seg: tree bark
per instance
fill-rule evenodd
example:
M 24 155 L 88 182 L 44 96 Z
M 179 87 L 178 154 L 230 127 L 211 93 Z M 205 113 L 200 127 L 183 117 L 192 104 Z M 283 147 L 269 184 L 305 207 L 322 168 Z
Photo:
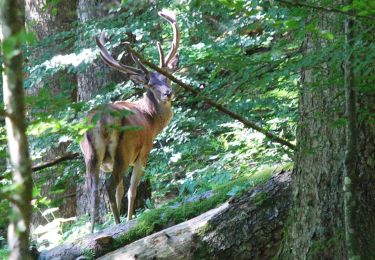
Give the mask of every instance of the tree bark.
M 345 92 L 345 107 L 347 120 L 346 129 L 346 143 L 344 167 L 344 183 L 343 189 L 345 193 L 344 199 L 345 234 L 347 249 L 348 247 L 348 258 L 353 259 L 359 255 L 355 246 L 355 238 L 353 222 L 354 211 L 355 211 L 357 205 L 353 195 L 356 192 L 353 188 L 352 181 L 357 179 L 357 171 L 356 173 L 358 148 L 357 122 L 355 78 L 353 69 L 354 59 L 354 54 L 349 54 L 344 66 L 344 76 L 345 80 L 344 84 Z M 347 53 L 350 53 L 354 46 L 354 20 L 350 18 L 345 20 L 345 44 Z
M 345 219 L 344 208 L 345 195 L 344 190 L 345 154 L 349 144 L 345 134 L 354 134 L 347 131 L 344 126 L 351 120 L 345 116 L 345 101 L 344 74 L 335 60 L 325 56 L 325 61 L 310 68 L 303 69 L 301 77 L 303 85 L 300 94 L 299 119 L 297 131 L 297 150 L 293 175 L 293 195 L 291 208 L 282 249 L 278 255 L 279 259 L 347 259 L 350 254 L 366 259 L 375 259 L 375 240 L 373 235 L 375 231 L 375 224 L 373 217 L 375 210 L 375 162 L 375 127 L 373 122 L 375 91 L 367 86 L 374 83 L 370 79 L 358 77 L 355 88 L 358 93 L 356 102 L 350 104 L 356 106 L 358 112 L 352 111 L 357 119 L 361 118 L 360 122 L 355 122 L 357 145 L 358 149 L 354 165 L 350 166 L 351 178 L 345 180 L 349 184 L 350 202 L 347 206 L 351 207 L 348 213 L 352 215 Z M 336 14 L 323 12 L 311 15 L 308 19 L 315 19 L 320 30 L 330 32 L 335 35 L 335 39 L 344 39 L 343 17 Z M 330 44 L 338 44 L 344 42 L 339 40 L 332 42 L 322 39 L 315 34 L 308 34 L 305 41 L 305 56 L 312 56 L 323 49 L 331 47 Z M 374 35 L 373 31 L 369 31 L 367 37 L 364 33 L 361 39 L 363 46 L 370 46 L 373 42 Z M 351 232 L 350 245 L 346 244 L 345 233 Z M 365 32 L 366 25 L 362 24 L 361 29 L 356 29 L 356 34 Z M 333 1 L 332 6 L 339 5 L 343 1 Z M 345 125 L 334 125 L 344 119 Z M 348 252 L 349 247 L 354 248 L 355 254 Z M 346 162 L 350 164 L 351 156 Z M 361 72 L 356 68 L 359 76 Z M 355 53 L 359 53 L 358 48 Z
M 103 259 L 271 259 L 277 252 L 283 236 L 283 229 L 289 208 L 291 193 L 291 172 L 281 172 L 276 174 L 266 183 L 250 190 L 237 198 L 233 198 L 226 203 L 197 217 L 139 240 L 104 256 Z M 131 230 L 136 223 L 136 219 L 126 224 L 122 223 L 96 234 L 90 235 L 78 242 L 63 245 L 41 253 L 40 259 L 68 259 L 75 259 L 82 256 L 84 252 L 90 252 L 97 257 L 102 255 L 112 249 L 115 240 Z
M 77 74 L 78 84 L 78 101 L 87 101 L 92 98 L 113 81 L 111 70 L 106 64 L 99 59 L 95 59 L 92 64 L 88 66 L 86 70 Z M 102 2 L 94 0 L 79 0 L 78 3 L 77 13 L 80 23 L 85 24 L 96 18 L 108 15 L 108 9 L 104 7 L 111 0 L 102 1 Z M 99 202 L 97 212 L 97 221 L 102 224 L 106 219 L 107 212 L 110 212 L 110 208 L 104 184 L 106 174 L 100 173 L 99 190 Z M 77 209 L 77 215 L 80 216 L 90 212 L 90 192 L 87 191 L 85 183 L 81 183 L 77 185 L 77 197 L 76 201 Z
M 24 1 L 20 0 L 0 0 L 0 38 L 2 46 L 4 60 L 3 69 L 3 94 L 5 110 L 9 114 L 6 118 L 6 127 L 10 162 L 12 169 L 12 176 L 14 188 L 10 197 L 13 203 L 12 208 L 12 215 L 8 229 L 8 241 L 10 252 L 9 259 L 30 259 L 30 255 L 28 251 L 29 244 L 28 242 L 30 221 L 32 208 L 31 209 L 32 187 L 31 164 L 29 156 L 28 141 L 25 132 L 26 132 L 25 109 L 23 83 L 23 58 L 20 44 L 24 44 L 19 36 L 24 30 L 25 15 L 24 10 Z M 4 45 L 11 42 L 15 39 L 15 44 L 10 51 L 4 49 Z
M 77 4 L 77 0 L 65 0 L 54 3 L 47 0 L 25 0 L 26 23 L 30 32 L 34 33 L 38 41 L 44 41 L 49 37 L 57 36 L 58 34 L 72 29 L 72 24 L 77 18 L 76 12 Z M 62 93 L 66 93 L 72 97 L 72 101 L 76 101 L 76 86 L 77 82 L 75 73 L 69 73 L 65 68 L 49 76 L 43 77 L 42 81 L 38 83 L 34 83 L 32 87 L 28 89 L 27 94 L 35 96 L 39 95 L 41 89 L 46 88 L 51 98 Z M 74 40 L 60 37 L 55 37 L 54 41 L 49 44 L 43 46 L 43 48 L 34 48 L 31 55 L 28 58 L 30 67 L 38 65 L 54 56 L 61 55 L 66 55 L 72 51 Z M 44 172 L 50 176 L 46 181 L 41 174 L 34 174 L 33 177 L 36 186 L 40 187 L 41 195 L 46 197 L 52 201 L 56 199 L 56 195 L 51 192 L 58 177 L 62 175 L 62 171 L 57 171 L 55 169 Z M 76 205 L 73 197 L 69 197 L 64 199 L 59 206 L 58 217 L 68 218 L 76 215 Z M 65 153 L 66 149 L 69 145 L 69 142 L 61 142 L 57 147 L 51 146 L 43 156 L 41 161 L 50 161 Z M 47 224 L 46 220 L 39 211 L 34 211 L 32 217 L 32 229 L 42 224 Z M 65 186 L 64 193 L 68 194 L 75 192 L 76 178 L 70 178 Z M 29 111 L 32 118 L 33 116 L 33 107 Z
M 324 85 L 319 78 L 325 76 L 325 79 L 339 73 L 332 64 L 323 63 L 320 68 L 310 69 L 304 69 L 301 76 L 303 87 L 300 93 L 299 110 L 299 119 L 297 131 L 297 150 L 293 175 L 293 204 L 290 214 L 290 222 L 287 227 L 287 233 L 280 258 L 285 259 L 326 259 L 335 256 L 339 259 L 346 259 L 344 240 L 343 195 L 342 191 L 343 183 L 343 168 L 342 159 L 344 155 L 345 133 L 343 127 L 334 127 L 330 124 L 337 121 L 344 115 L 343 98 L 343 89 L 336 85 Z M 328 42 L 317 38 L 312 34 L 308 34 L 305 40 L 305 55 L 313 55 L 315 51 L 326 46 Z M 334 33 L 331 22 L 336 20 L 336 24 L 340 24 L 334 14 L 327 15 L 319 14 L 311 19 L 318 19 L 320 28 Z M 324 75 L 324 69 L 333 66 L 330 75 Z

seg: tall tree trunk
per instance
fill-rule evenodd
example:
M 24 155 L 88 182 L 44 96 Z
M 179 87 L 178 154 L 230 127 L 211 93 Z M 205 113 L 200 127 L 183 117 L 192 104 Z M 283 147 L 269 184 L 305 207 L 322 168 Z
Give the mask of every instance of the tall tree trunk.
M 346 227 L 352 227 L 348 232 L 353 233 L 351 238 L 356 252 L 364 259 L 375 259 L 375 243 L 373 235 L 375 231 L 375 224 L 372 217 L 375 212 L 375 168 L 374 158 L 375 154 L 375 132 L 373 120 L 374 89 L 365 94 L 358 95 L 357 109 L 364 111 L 361 122 L 356 125 L 357 131 L 357 144 L 360 149 L 357 153 L 357 162 L 351 170 L 355 172 L 354 177 L 351 173 L 351 179 L 345 178 L 345 182 L 351 182 L 350 189 L 346 191 L 351 193 L 352 198 L 350 218 L 346 219 L 344 212 L 344 178 L 346 146 L 346 128 L 340 124 L 334 124 L 341 121 L 349 122 L 345 116 L 345 106 L 344 75 L 338 63 L 329 57 L 325 57 L 326 62 L 312 68 L 304 69 L 302 73 L 302 79 L 303 87 L 300 93 L 299 119 L 297 133 L 298 144 L 293 177 L 293 199 L 283 245 L 279 255 L 279 259 L 346 259 L 348 255 L 348 249 L 345 238 Z M 344 33 L 344 17 L 335 14 L 325 12 L 312 15 L 309 19 L 317 19 L 320 30 L 333 33 L 336 39 L 343 39 Z M 322 39 L 315 34 L 308 34 L 305 41 L 305 56 L 312 55 L 333 43 Z M 343 3 L 339 1 L 331 1 L 336 4 Z M 354 157 L 346 159 L 348 163 Z
M 357 156 L 358 151 L 357 142 L 358 138 L 357 134 L 356 101 L 355 78 L 354 74 L 353 61 L 354 56 L 351 52 L 354 46 L 354 21 L 352 18 L 348 18 L 345 22 L 345 47 L 347 53 L 351 53 L 347 58 L 344 65 L 345 103 L 347 121 L 346 128 L 346 146 L 344 168 L 344 190 L 345 194 L 344 199 L 345 236 L 348 250 L 348 258 L 352 259 L 356 254 L 354 228 L 353 224 L 354 211 L 356 208 L 356 202 L 352 194 L 355 192 L 352 181 L 358 179 L 356 178 Z
M 68 0 L 60 1 L 54 4 L 47 0 L 25 0 L 25 7 L 26 21 L 28 31 L 33 32 L 38 40 L 41 41 L 65 31 L 72 30 L 72 24 L 77 18 L 76 10 L 77 6 L 77 0 Z M 72 102 L 76 100 L 76 88 L 77 82 L 75 74 L 69 73 L 65 70 L 61 70 L 50 76 L 44 77 L 43 81 L 28 90 L 28 95 L 39 95 L 40 90 L 44 87 L 48 89 L 48 92 L 51 97 L 61 94 L 62 92 L 69 93 L 72 98 Z M 46 56 L 63 55 L 72 52 L 73 40 L 68 45 L 69 40 L 57 37 L 54 42 L 41 48 L 36 48 L 28 58 L 29 62 L 29 66 L 39 65 L 38 62 L 44 62 L 43 57 L 47 53 L 51 54 Z M 41 195 L 53 200 L 57 197 L 51 191 L 57 178 L 62 175 L 61 171 L 54 170 L 46 170 L 49 178 L 41 184 Z M 76 206 L 74 197 L 68 197 L 64 199 L 59 207 L 58 217 L 71 217 L 76 215 Z M 42 161 L 48 161 L 53 159 L 64 153 L 69 144 L 68 142 L 62 142 L 56 147 L 50 147 L 42 159 Z M 46 218 L 41 216 L 40 212 L 34 211 L 32 218 L 32 228 L 42 224 L 46 224 Z M 75 192 L 75 178 L 70 178 L 66 187 L 64 194 L 71 194 Z M 35 185 L 38 185 L 38 180 L 44 177 L 39 174 L 34 174 Z
M 8 242 L 10 250 L 10 259 L 30 259 L 28 238 L 29 236 L 29 227 L 32 208 L 31 209 L 32 187 L 31 164 L 29 156 L 28 143 L 27 138 L 25 133 L 26 129 L 24 96 L 23 83 L 23 58 L 21 50 L 22 39 L 19 35 L 24 29 L 24 1 L 20 0 L 0 0 L 0 37 L 2 44 L 3 55 L 4 59 L 3 74 L 3 90 L 5 110 L 8 115 L 6 121 L 7 136 L 10 160 L 12 169 L 13 183 L 15 187 L 10 198 L 13 203 L 12 211 L 12 215 L 8 229 Z M 12 50 L 3 46 L 15 41 Z
M 345 188 L 345 210 L 346 244 L 348 251 L 348 257 L 351 259 L 375 259 L 375 222 L 373 217 L 375 213 L 375 108 L 375 89 L 374 85 L 375 71 L 375 65 L 373 60 L 370 66 L 371 70 L 370 77 L 363 77 L 360 71 L 356 70 L 355 65 L 367 52 L 360 53 L 361 57 L 356 56 L 356 54 L 349 51 L 345 67 L 346 117 L 346 148 L 344 190 Z M 347 19 L 346 30 L 347 45 L 349 50 L 355 48 L 355 44 L 369 46 L 374 45 L 375 35 L 375 29 L 371 22 L 361 24 L 351 19 Z M 355 37 L 361 30 L 368 31 L 360 40 Z M 367 65 L 364 69 L 368 69 Z
M 84 72 L 78 73 L 77 77 L 78 83 L 78 101 L 88 101 L 97 94 L 100 90 L 104 88 L 113 81 L 110 68 L 103 63 L 100 59 L 96 59 Z M 104 4 L 108 4 L 109 0 L 104 1 L 101 3 L 95 0 L 79 0 L 77 10 L 80 23 L 84 24 L 89 22 L 94 19 L 108 15 L 108 10 Z M 97 211 L 98 223 L 106 221 L 105 216 L 110 210 L 109 204 L 104 184 L 105 174 L 101 173 L 100 175 L 99 188 L 99 202 Z M 77 215 L 82 215 L 90 212 L 90 192 L 87 191 L 85 183 L 77 184 Z

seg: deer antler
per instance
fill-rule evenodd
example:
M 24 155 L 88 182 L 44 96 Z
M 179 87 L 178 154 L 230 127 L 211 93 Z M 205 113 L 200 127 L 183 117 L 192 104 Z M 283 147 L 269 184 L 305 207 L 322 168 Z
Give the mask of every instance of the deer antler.
M 141 67 L 141 70 L 130 66 L 128 66 L 118 61 L 113 57 L 105 46 L 105 36 L 103 32 L 97 37 L 96 38 L 96 42 L 100 50 L 100 55 L 102 59 L 106 64 L 115 69 L 127 75 L 134 81 L 137 83 L 147 83 L 148 81 L 148 71 L 145 67 L 138 59 L 134 58 L 133 58 L 136 63 Z
M 165 57 L 160 43 L 161 42 L 157 42 L 157 46 L 159 54 L 160 60 L 160 67 L 163 68 L 167 68 L 172 71 L 176 70 L 177 69 L 178 57 L 177 51 L 179 46 L 180 38 L 180 34 L 176 19 L 175 13 L 170 11 L 165 10 L 158 12 L 159 16 L 160 16 L 167 20 L 171 25 L 173 29 L 173 40 L 170 49 L 169 53 Z

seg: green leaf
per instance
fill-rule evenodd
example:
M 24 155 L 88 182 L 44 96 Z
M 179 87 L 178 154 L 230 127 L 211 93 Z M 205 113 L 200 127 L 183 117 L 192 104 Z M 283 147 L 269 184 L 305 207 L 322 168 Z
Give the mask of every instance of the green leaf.
M 9 37 L 4 40 L 2 44 L 2 48 L 5 58 L 9 60 L 10 59 L 19 54 L 20 54 L 20 50 L 16 48 L 17 42 L 17 38 L 15 37 Z
M 333 34 L 329 32 L 323 31 L 322 33 L 321 31 L 321 36 L 325 39 L 330 40 L 330 41 L 334 40 L 335 36 Z
M 36 42 L 36 35 L 35 37 L 34 33 L 30 32 L 26 32 L 25 30 L 22 30 L 18 35 L 19 42 L 22 44 L 27 43 L 32 44 Z

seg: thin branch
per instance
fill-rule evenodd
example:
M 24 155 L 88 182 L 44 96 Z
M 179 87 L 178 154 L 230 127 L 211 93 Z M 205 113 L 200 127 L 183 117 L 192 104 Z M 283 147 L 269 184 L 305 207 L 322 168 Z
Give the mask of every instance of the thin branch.
M 72 192 L 74 193 L 65 194 L 61 196 L 54 198 L 57 199 L 64 199 L 72 197 L 74 197 L 78 194 L 76 192 Z
M 154 70 L 165 76 L 169 79 L 177 84 L 184 89 L 194 94 L 194 96 L 220 111 L 239 121 L 244 124 L 248 128 L 253 129 L 263 134 L 269 138 L 273 141 L 279 143 L 288 147 L 292 150 L 295 150 L 295 145 L 284 139 L 272 133 L 266 129 L 259 126 L 255 123 L 237 114 L 218 103 L 201 94 L 199 90 L 198 90 L 192 86 L 187 84 L 176 78 L 174 76 L 160 68 L 154 64 L 145 59 L 136 51 L 129 47 L 129 50 L 144 64 L 145 64 Z
M 296 6 L 300 7 L 313 9 L 325 12 L 332 13 L 337 13 L 353 17 L 360 18 L 371 19 L 371 20 L 375 19 L 375 16 L 373 15 L 363 15 L 357 14 L 353 12 L 349 12 L 343 11 L 339 9 L 327 7 L 319 6 L 308 4 L 301 2 L 297 1 L 277 0 L 275 1 L 290 6 Z
M 9 114 L 8 112 L 2 109 L 0 109 L 0 117 L 7 117 L 11 119 L 11 120 L 15 120 L 14 119 L 13 115 Z
M 69 153 L 71 154 L 66 154 L 53 160 L 43 163 L 36 165 L 32 167 L 32 171 L 34 172 L 50 167 L 55 165 L 61 162 L 75 159 L 79 157 L 80 155 L 80 153 Z
M 6 193 L 4 193 L 0 191 L 0 198 L 6 199 L 6 200 L 10 201 L 10 202 L 18 207 L 21 207 L 21 203 L 16 199 L 14 198 L 10 195 Z

